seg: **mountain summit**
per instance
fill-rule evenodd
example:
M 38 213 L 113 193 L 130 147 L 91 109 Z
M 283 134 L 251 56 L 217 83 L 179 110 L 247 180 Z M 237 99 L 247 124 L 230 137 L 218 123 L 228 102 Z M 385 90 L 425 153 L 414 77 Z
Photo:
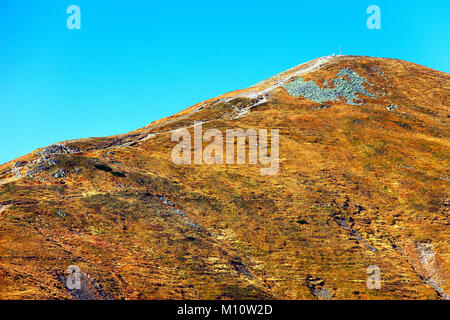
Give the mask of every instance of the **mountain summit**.
M 357 56 L 331 56 L 317 59 L 293 68 L 243 90 L 234 91 L 200 103 L 167 118 L 156 121 L 143 128 L 122 135 L 66 141 L 46 147 L 0 166 L 0 299 L 448 299 L 450 294 L 450 204 L 449 135 L 450 75 L 405 61 Z M 215 147 L 213 163 L 205 161 L 206 149 L 220 139 L 245 151 L 245 159 L 218 157 L 222 150 Z M 251 160 L 252 150 L 275 160 L 277 170 L 268 175 L 260 173 L 271 164 Z M 260 140 L 253 140 L 251 135 L 230 142 L 226 133 L 230 129 L 256 133 Z M 79 277 L 81 289 L 67 285 L 74 269 Z M 177 146 L 186 152 L 182 162 L 173 162 L 174 150 Z M 194 140 L 174 139 L 180 132 Z M 260 133 L 268 131 L 265 141 Z

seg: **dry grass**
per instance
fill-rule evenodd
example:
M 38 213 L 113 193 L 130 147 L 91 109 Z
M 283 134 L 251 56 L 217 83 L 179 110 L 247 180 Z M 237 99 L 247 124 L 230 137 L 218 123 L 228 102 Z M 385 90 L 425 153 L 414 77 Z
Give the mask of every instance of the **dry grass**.
M 184 112 L 171 117 L 172 122 L 159 121 L 129 134 L 107 138 L 85 139 L 69 143 L 83 153 L 59 155 L 57 166 L 32 177 L 0 184 L 0 299 L 63 299 L 71 297 L 59 277 L 69 265 L 75 264 L 102 285 L 112 298 L 141 299 L 316 299 L 304 280 L 309 276 L 322 278 L 336 299 L 436 299 L 437 292 L 425 283 L 414 247 L 414 243 L 433 243 L 436 256 L 435 262 L 444 291 L 449 292 L 450 257 L 449 242 L 449 108 L 450 75 L 398 60 L 343 57 L 312 73 L 304 76 L 306 81 L 313 79 L 319 84 L 334 77 L 339 68 L 350 67 L 375 85 L 372 90 L 386 94 L 378 100 L 368 99 L 359 107 L 333 103 L 330 109 L 312 110 L 317 104 L 302 98 L 294 98 L 281 88 L 271 91 L 268 103 L 259 106 L 243 118 L 232 120 L 225 114 L 233 109 L 230 105 L 209 100 L 199 113 Z M 203 125 L 204 129 L 251 128 L 280 128 L 280 173 L 272 177 L 260 176 L 258 165 L 174 165 L 170 157 L 172 146 L 169 130 L 192 125 L 194 120 L 212 120 Z M 382 273 L 382 290 L 368 290 L 366 268 L 370 265 L 379 265 Z M 0 180 L 12 179 L 11 162 L 0 167 Z M 60 180 L 52 178 L 51 173 L 59 169 L 68 170 L 68 175 Z M 200 228 L 193 227 L 173 209 L 180 210 Z M 344 220 L 365 242 L 340 225 Z M 97 169 L 99 165 L 105 165 L 123 176 Z M 246 106 L 249 100 L 234 100 L 237 108 Z M 31 153 L 19 160 L 30 161 L 40 156 Z M 393 112 L 385 108 L 393 103 L 400 108 Z M 166 205 L 158 196 L 169 199 L 174 205 Z M 146 140 L 147 133 L 163 133 Z M 367 244 L 377 248 L 376 252 L 370 250 Z M 375 72 L 374 66 L 384 73 Z

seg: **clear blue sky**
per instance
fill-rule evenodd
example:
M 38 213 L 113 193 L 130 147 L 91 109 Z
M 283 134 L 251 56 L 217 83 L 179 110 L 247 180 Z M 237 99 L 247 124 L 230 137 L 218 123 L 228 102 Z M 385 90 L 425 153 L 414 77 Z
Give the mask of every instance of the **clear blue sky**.
M 41 147 L 64 140 L 95 136 L 104 136 L 128 132 L 201 101 L 237 89 L 246 87 L 303 62 L 339 51 L 339 46 L 343 45 L 343 53 L 404 59 L 450 73 L 450 26 L 449 19 L 450 5 L 448 0 L 424 0 L 395 1 L 391 0 L 317 1 L 236 1 L 232 0 L 184 1 L 40 0 L 2 0 L 0 6 L 0 164 Z M 382 30 L 367 30 L 367 6 L 375 4 L 381 8 Z M 70 30 L 66 28 L 67 7 L 74 4 L 81 8 L 81 30 Z

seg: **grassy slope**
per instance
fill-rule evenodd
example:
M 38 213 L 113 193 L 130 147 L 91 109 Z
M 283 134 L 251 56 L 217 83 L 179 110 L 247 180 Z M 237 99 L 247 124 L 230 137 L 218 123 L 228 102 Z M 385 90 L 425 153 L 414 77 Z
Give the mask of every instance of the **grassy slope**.
M 213 105 L 214 100 L 208 102 L 207 107 L 191 115 L 187 111 L 170 118 L 173 122 L 165 124 L 161 121 L 129 134 L 116 137 L 89 139 L 67 143 L 81 149 L 82 153 L 54 155 L 57 165 L 31 178 L 13 179 L 12 162 L 0 167 L 0 179 L 11 181 L 0 185 L 0 243 L 0 298 L 71 298 L 70 293 L 60 279 L 68 265 L 76 264 L 113 298 L 144 299 L 250 298 L 317 299 L 309 278 L 320 278 L 318 289 L 326 287 L 337 299 L 432 299 L 438 297 L 436 291 L 423 281 L 432 273 L 446 292 L 450 292 L 449 207 L 449 104 L 450 80 L 448 75 L 406 62 L 369 58 L 343 58 L 305 76 L 306 81 L 313 79 L 319 84 L 324 80 L 333 78 L 340 68 L 349 67 L 376 85 L 373 92 L 386 92 L 379 100 L 367 99 L 361 107 L 334 103 L 330 109 L 312 110 L 319 105 L 306 99 L 292 97 L 281 87 L 272 91 L 268 103 L 259 106 L 243 118 L 232 120 L 226 114 L 234 103 L 238 108 L 246 105 L 246 99 Z M 204 124 L 203 128 L 279 128 L 281 169 L 278 175 L 267 177 L 259 175 L 260 166 L 216 165 L 177 166 L 172 163 L 170 133 L 163 133 L 146 140 L 138 140 L 153 132 L 165 132 L 178 127 L 192 125 L 193 120 L 215 120 Z M 366 268 L 370 265 L 380 265 L 383 279 L 381 290 L 368 290 Z M 431 271 L 421 263 L 417 243 L 431 243 L 436 254 Z M 126 175 L 121 177 L 99 169 L 97 164 L 104 164 Z M 60 169 L 68 171 L 66 178 L 54 179 L 51 174 Z M 339 222 L 346 222 L 364 241 L 360 240 Z M 27 162 L 40 157 L 34 153 L 19 159 Z M 187 222 L 175 209 L 181 210 L 198 228 Z M 385 107 L 393 103 L 400 109 L 390 112 Z M 165 204 L 158 195 L 170 200 L 174 205 Z M 385 75 L 374 71 L 376 65 Z M 378 249 L 372 252 L 368 245 Z

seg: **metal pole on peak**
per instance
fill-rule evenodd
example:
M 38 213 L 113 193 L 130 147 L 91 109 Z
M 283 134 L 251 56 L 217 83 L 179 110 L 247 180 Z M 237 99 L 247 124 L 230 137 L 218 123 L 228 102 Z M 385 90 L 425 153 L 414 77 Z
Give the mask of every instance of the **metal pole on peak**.
M 342 55 L 342 46 L 338 47 L 340 48 L 340 55 Z

